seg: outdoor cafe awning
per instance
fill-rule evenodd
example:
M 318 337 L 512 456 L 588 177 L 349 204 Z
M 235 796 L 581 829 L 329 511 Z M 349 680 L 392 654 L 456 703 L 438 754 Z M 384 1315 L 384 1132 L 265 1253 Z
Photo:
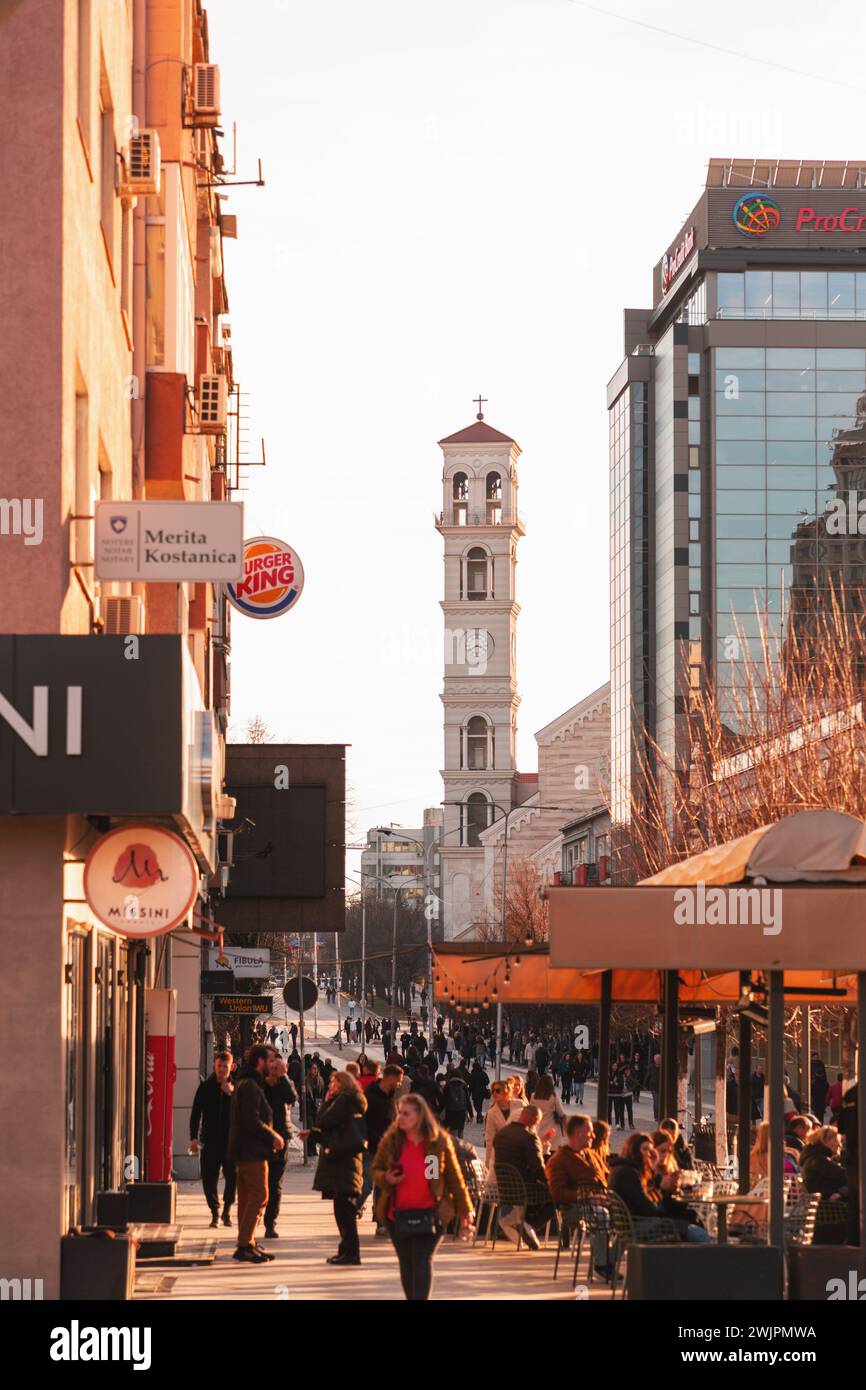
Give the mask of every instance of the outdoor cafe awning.
M 857 818 L 829 810 L 804 811 L 686 860 L 633 887 L 550 888 L 551 965 L 555 969 L 702 969 L 711 973 L 749 969 L 848 974 L 866 967 L 866 825 Z
M 549 946 L 517 949 L 521 964 L 515 965 L 515 953 L 507 957 L 496 943 L 438 943 L 434 949 L 434 1000 L 444 1004 L 452 994 L 460 1003 L 482 1006 L 485 998 L 491 1004 L 599 1004 L 602 996 L 602 969 L 552 969 Z M 739 971 L 710 972 L 692 969 L 680 971 L 680 1001 L 685 1003 L 732 1004 L 741 996 Z M 661 971 L 654 969 L 613 969 L 612 974 L 612 1001 L 657 1003 L 662 993 Z M 853 978 L 835 979 L 825 972 L 786 971 L 785 989 L 797 992 L 792 1003 L 827 1003 L 827 997 L 807 991 L 835 985 L 846 990 L 845 996 L 834 996 L 834 1002 L 843 1003 L 856 997 Z M 506 973 L 506 959 L 511 963 Z M 490 996 L 495 987 L 496 999 Z

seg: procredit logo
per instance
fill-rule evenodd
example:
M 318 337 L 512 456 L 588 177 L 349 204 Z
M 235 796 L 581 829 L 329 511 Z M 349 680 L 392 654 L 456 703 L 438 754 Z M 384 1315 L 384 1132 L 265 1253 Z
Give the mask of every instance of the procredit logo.
M 752 238 L 762 238 L 781 224 L 781 213 L 777 202 L 771 197 L 765 194 L 747 194 L 740 198 L 735 205 L 732 214 L 734 224 L 742 235 Z
M 677 247 L 670 253 L 663 256 L 661 264 L 661 292 L 665 295 L 695 248 L 696 234 L 695 228 L 691 227 L 684 235 Z

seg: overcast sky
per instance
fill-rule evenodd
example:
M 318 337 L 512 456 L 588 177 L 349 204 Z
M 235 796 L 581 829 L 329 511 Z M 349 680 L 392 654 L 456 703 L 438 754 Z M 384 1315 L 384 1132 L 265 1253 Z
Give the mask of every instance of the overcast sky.
M 233 731 L 258 714 L 281 740 L 348 742 L 358 835 L 376 823 L 419 824 L 421 809 L 442 799 L 441 540 L 432 523 L 441 502 L 441 438 L 473 421 L 475 394 L 487 396 L 486 419 L 520 443 L 520 508 L 528 530 L 518 549 L 520 770 L 536 769 L 534 733 L 608 678 L 608 481 L 605 385 L 622 358 L 622 309 L 651 303 L 651 271 L 703 189 L 707 159 L 714 155 L 866 159 L 863 61 L 866 9 L 859 0 L 741 0 L 681 7 L 622 0 L 590 6 L 571 0 L 209 0 L 212 58 L 222 66 L 223 126 L 238 121 L 239 179 L 252 178 L 260 156 L 268 187 L 235 189 L 225 207 L 238 215 L 239 241 L 228 246 L 227 268 L 236 371 L 250 398 L 251 443 L 265 435 L 269 465 L 248 473 L 246 533 L 273 533 L 298 548 L 307 586 L 295 611 L 266 623 L 233 615 Z

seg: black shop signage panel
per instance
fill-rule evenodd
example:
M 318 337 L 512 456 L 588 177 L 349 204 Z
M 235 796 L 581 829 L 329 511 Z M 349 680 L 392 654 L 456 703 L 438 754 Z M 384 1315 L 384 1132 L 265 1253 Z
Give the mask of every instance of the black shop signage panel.
M 111 636 L 0 635 L 0 814 L 32 814 L 78 813 L 150 816 L 182 811 L 182 675 L 180 638 L 167 634 L 135 637 Z

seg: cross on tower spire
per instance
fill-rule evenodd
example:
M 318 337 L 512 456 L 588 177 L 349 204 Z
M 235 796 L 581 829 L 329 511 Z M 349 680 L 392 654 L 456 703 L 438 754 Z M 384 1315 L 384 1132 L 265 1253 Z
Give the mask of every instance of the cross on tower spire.
M 484 418 L 482 409 L 482 405 L 487 402 L 487 398 L 484 398 L 480 393 L 478 398 L 472 398 L 478 406 L 478 411 L 476 417 L 477 421 L 483 421 Z

